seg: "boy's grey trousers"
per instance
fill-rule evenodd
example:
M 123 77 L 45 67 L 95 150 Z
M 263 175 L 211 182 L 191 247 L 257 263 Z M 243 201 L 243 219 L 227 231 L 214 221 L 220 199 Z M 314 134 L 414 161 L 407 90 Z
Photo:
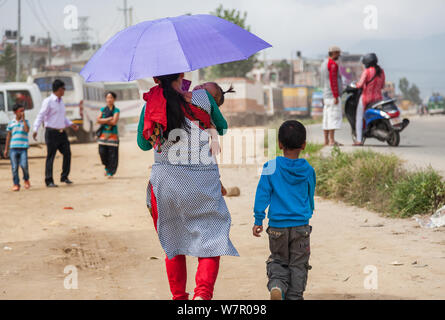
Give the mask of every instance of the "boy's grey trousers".
M 280 287 L 286 300 L 299 300 L 303 299 L 303 293 L 306 287 L 309 267 L 310 247 L 310 235 L 312 228 L 309 224 L 304 226 L 281 228 L 268 227 L 267 232 L 269 236 L 269 243 L 271 254 L 267 261 L 268 289 L 270 290 L 275 287 Z

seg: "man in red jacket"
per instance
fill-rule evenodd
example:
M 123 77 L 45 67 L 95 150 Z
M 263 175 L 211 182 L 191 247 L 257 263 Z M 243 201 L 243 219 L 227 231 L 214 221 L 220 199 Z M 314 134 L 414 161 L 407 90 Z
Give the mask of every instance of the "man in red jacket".
M 342 124 L 342 114 L 341 99 L 342 83 L 338 64 L 337 62 L 340 56 L 341 52 L 340 48 L 336 46 L 332 46 L 329 50 L 329 57 L 323 63 L 321 67 L 321 76 L 323 91 L 324 108 L 323 109 L 323 126 L 325 141 L 325 145 L 341 145 L 340 143 L 336 142 L 334 138 L 335 130 L 340 129 Z

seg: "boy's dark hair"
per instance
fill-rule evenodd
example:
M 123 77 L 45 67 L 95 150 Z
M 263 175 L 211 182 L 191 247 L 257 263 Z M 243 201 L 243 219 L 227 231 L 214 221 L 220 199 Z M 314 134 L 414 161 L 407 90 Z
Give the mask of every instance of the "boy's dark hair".
M 280 127 L 278 134 L 278 139 L 279 141 L 285 149 L 300 149 L 306 141 L 306 130 L 303 124 L 298 121 L 294 120 L 285 121 Z
M 55 79 L 52 85 L 52 91 L 55 92 L 61 88 L 65 87 L 65 83 L 59 79 Z
M 21 104 L 18 103 L 14 104 L 12 108 L 13 112 L 15 112 L 19 110 L 20 108 L 24 108 L 25 107 Z
M 115 92 L 111 91 L 107 91 L 109 92 L 106 92 L 105 97 L 106 97 L 110 94 L 115 100 L 117 96 Z

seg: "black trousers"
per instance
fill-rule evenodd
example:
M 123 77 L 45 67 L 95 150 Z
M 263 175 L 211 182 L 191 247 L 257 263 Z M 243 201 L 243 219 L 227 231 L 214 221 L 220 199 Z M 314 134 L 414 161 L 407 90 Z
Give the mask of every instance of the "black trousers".
M 109 175 L 114 175 L 116 172 L 118 165 L 118 151 L 119 147 L 117 146 L 113 146 L 103 145 L 99 144 L 99 153 L 101 160 L 102 164 L 104 165 L 106 170 Z
M 62 182 L 67 179 L 70 171 L 71 155 L 70 144 L 67 135 L 65 131 L 61 132 L 53 129 L 47 128 L 45 132 L 45 140 L 47 147 L 47 153 L 45 173 L 45 181 L 46 185 L 54 183 L 53 176 L 53 164 L 55 156 L 58 150 L 63 156 L 63 161 L 61 179 Z

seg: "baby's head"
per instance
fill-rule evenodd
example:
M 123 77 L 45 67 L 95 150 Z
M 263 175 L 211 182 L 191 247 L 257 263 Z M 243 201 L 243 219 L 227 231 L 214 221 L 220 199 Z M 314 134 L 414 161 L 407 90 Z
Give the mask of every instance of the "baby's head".
M 234 93 L 234 91 L 232 84 L 228 90 L 224 91 L 222 89 L 217 83 L 213 82 L 206 82 L 195 87 L 193 90 L 205 89 L 214 99 L 217 105 L 220 106 L 224 103 L 224 95 L 227 93 Z

